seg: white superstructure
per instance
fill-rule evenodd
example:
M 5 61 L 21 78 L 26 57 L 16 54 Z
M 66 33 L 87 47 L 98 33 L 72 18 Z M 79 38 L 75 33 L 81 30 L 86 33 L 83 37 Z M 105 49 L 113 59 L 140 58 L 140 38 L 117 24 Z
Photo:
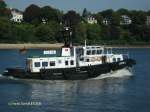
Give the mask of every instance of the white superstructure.
M 123 55 L 121 54 L 114 54 L 111 52 L 107 52 L 109 51 L 103 48 L 105 47 L 101 46 L 88 46 L 84 45 L 86 46 L 78 46 L 80 47 L 75 46 L 71 48 L 67 47 L 62 47 L 61 51 L 60 56 L 48 57 L 36 57 L 28 58 L 27 61 L 27 68 L 32 72 L 40 72 L 41 69 L 51 69 L 64 68 L 68 68 L 81 67 L 86 66 L 97 65 L 105 63 L 110 63 L 119 61 L 123 60 Z M 54 52 L 54 50 L 50 51 L 49 52 L 49 53 Z

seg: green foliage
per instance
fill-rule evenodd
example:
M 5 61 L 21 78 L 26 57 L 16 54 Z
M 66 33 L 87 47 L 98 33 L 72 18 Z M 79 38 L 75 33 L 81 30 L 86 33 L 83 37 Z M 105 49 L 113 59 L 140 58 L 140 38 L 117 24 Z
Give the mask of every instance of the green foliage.
M 31 5 L 25 9 L 23 16 L 24 16 L 24 21 L 30 23 L 39 23 L 40 19 L 40 7 L 37 6 L 33 4 Z
M 16 24 L 15 27 L 17 34 L 18 38 L 20 38 L 20 42 L 35 42 L 39 40 L 34 36 L 33 31 L 34 33 L 34 26 L 29 24 Z
M 117 13 L 120 15 L 129 15 L 131 13 L 126 9 L 120 8 L 122 9 L 117 10 Z
M 87 39 L 91 41 L 91 42 L 95 42 L 101 40 L 101 29 L 99 25 L 97 24 L 88 24 L 87 27 Z
M 88 16 L 88 12 L 86 8 L 84 8 L 82 15 L 83 19 L 84 18 Z
M 99 12 L 96 14 L 90 14 L 97 18 L 98 24 L 89 24 L 87 21 L 86 17 L 88 17 L 89 13 L 85 8 L 83 11 L 83 13 L 81 17 L 77 12 L 71 10 L 64 14 L 60 10 L 53 8 L 49 6 L 40 7 L 36 5 L 33 4 L 27 7 L 24 12 L 24 22 L 20 24 L 18 23 L 11 22 L 10 19 L 11 14 L 9 9 L 7 9 L 7 6 L 3 0 L 0 0 L 0 42 L 8 43 L 33 42 L 31 43 L 38 42 L 44 42 L 48 43 L 57 42 L 63 42 L 63 37 L 62 30 L 64 26 L 70 26 L 72 29 L 72 33 L 73 41 L 76 43 L 83 43 L 85 39 L 86 41 L 92 44 L 100 43 L 103 44 L 107 43 L 108 44 L 119 44 L 146 42 L 150 42 L 150 25 L 146 25 L 146 16 L 150 16 L 150 11 L 136 11 L 134 10 L 130 11 L 126 9 L 120 9 L 116 11 L 114 11 L 111 9 L 106 10 Z M 120 24 L 121 16 L 121 15 L 125 15 L 129 16 L 132 20 L 132 24 L 122 25 Z M 104 18 L 109 19 L 110 23 L 106 26 L 103 22 Z
M 41 24 L 37 27 L 36 27 L 35 31 L 35 35 L 38 39 L 40 42 L 50 42 L 48 43 L 52 42 L 55 42 L 56 40 L 56 38 L 60 29 L 58 28 L 60 27 L 59 24 L 58 24 L 55 22 L 49 22 L 49 23 L 45 25 L 46 24 Z
M 81 23 L 77 25 L 75 32 L 76 35 L 74 39 L 73 37 L 73 41 L 76 43 L 83 43 L 85 39 L 86 41 L 87 39 L 87 28 L 85 23 Z
M 63 20 L 65 25 L 75 28 L 77 24 L 78 25 L 81 21 L 81 18 L 79 14 L 72 10 L 70 11 L 68 11 L 65 15 L 64 13 Z
M 12 43 L 25 42 L 34 42 L 35 40 L 34 36 L 33 35 L 33 27 L 32 25 L 22 24 L 16 24 L 12 23 L 9 21 L 7 20 L 9 19 L 1 18 L 0 21 L 0 42 Z
M 3 0 L 0 0 L 0 7 L 1 9 L 5 9 L 7 5 L 6 4 Z
M 103 17 L 106 18 L 111 18 L 114 12 L 112 9 L 108 9 L 106 10 L 105 10 L 101 12 L 100 12 Z
M 0 17 L 5 17 L 3 16 L 7 17 L 11 17 L 11 14 L 9 9 L 7 9 L 7 7 L 6 3 L 2 0 L 0 0 Z
M 24 14 L 24 21 L 28 23 L 31 23 L 37 25 L 43 22 L 43 21 L 47 22 L 52 21 L 58 22 L 60 23 L 62 19 L 62 15 L 63 15 L 61 11 L 60 13 L 60 11 L 49 6 L 45 6 L 41 8 L 38 6 L 33 4 L 31 5 L 25 9 Z
M 53 21 L 60 22 L 62 19 L 62 15 L 63 15 L 60 11 L 49 6 L 44 6 L 46 7 L 41 8 L 41 12 L 40 17 L 41 19 L 45 19 L 47 21 Z

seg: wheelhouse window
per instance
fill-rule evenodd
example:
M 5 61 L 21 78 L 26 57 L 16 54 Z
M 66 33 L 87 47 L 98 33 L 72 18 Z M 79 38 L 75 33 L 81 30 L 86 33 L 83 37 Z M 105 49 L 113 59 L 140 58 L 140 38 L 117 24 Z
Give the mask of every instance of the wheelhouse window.
M 48 62 L 42 62 L 42 67 L 47 67 L 48 66 Z
M 96 54 L 96 50 L 92 50 L 92 55 L 95 55 Z
M 40 62 L 35 62 L 34 65 L 36 67 L 40 67 L 41 66 Z
M 55 66 L 55 61 L 50 61 L 49 65 L 50 63 L 50 66 Z
M 91 60 L 87 59 L 86 58 L 86 62 L 89 62 Z
M 85 53 L 84 52 L 83 48 L 77 48 L 76 51 L 77 56 L 81 56 Z
M 80 58 L 80 61 L 84 61 L 84 58 Z
M 102 50 L 97 50 L 97 54 L 102 54 Z
M 86 54 L 89 55 L 91 55 L 91 51 L 89 50 L 87 50 Z
M 70 65 L 74 65 L 74 61 L 72 59 L 70 62 Z
M 65 65 L 68 65 L 68 61 L 65 61 Z
M 117 57 L 117 61 L 120 61 L 122 59 L 118 58 Z
M 58 63 L 61 64 L 63 62 L 60 60 L 58 60 Z

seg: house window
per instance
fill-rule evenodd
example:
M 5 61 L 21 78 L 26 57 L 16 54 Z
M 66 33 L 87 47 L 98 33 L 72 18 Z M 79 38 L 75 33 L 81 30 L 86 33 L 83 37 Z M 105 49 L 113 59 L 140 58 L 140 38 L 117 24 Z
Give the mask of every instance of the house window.
M 55 61 L 50 61 L 50 66 L 55 66 Z
M 72 59 L 70 62 L 70 65 L 74 65 L 74 61 Z
M 40 67 L 41 66 L 40 62 L 35 62 L 34 65 L 36 67 Z
M 68 61 L 65 61 L 65 65 L 68 65 Z
M 42 67 L 47 67 L 48 66 L 48 62 L 42 62 Z
M 113 62 L 116 62 L 116 58 L 113 58 Z

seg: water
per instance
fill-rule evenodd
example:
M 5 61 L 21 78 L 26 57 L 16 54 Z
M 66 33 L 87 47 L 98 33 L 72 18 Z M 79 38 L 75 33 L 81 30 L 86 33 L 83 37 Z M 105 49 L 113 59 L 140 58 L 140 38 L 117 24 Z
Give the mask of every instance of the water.
M 81 81 L 51 81 L 29 80 L 20 80 L 11 78 L 7 79 L 3 77 L 0 77 L 0 111 L 3 112 L 149 112 L 150 110 L 150 49 L 116 49 L 115 52 L 129 52 L 131 57 L 137 61 L 137 65 L 134 66 L 132 74 L 125 70 L 114 73 L 110 78 L 109 74 L 100 76 L 100 78 L 96 79 Z M 0 50 L 0 70 L 1 74 L 6 67 L 20 66 L 24 67 L 24 64 L 26 56 L 27 55 L 19 54 L 18 50 Z M 29 53 L 38 52 L 40 50 L 30 50 Z M 30 104 L 34 102 L 36 104 Z

